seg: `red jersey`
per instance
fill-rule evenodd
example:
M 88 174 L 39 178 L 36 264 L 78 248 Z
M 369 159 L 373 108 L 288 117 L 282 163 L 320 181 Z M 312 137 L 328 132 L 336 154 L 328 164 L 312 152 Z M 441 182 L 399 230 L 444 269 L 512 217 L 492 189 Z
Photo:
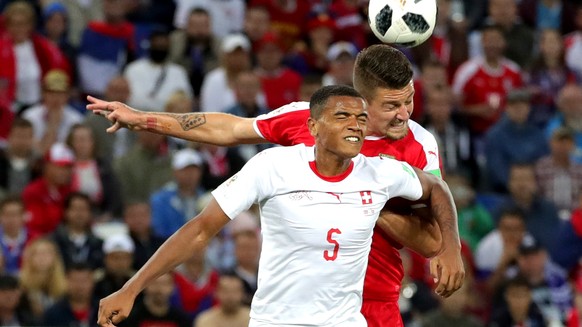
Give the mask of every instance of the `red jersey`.
M 58 189 L 50 189 L 44 178 L 39 178 L 26 186 L 22 195 L 24 205 L 27 212 L 30 216 L 27 222 L 27 226 L 30 231 L 41 235 L 45 235 L 54 231 L 57 227 L 62 219 L 64 208 L 64 202 L 70 191 L 70 187 L 62 187 Z
M 377 228 L 374 231 L 368 265 L 364 282 L 363 297 L 364 302 L 372 301 L 397 302 L 404 272 L 398 250 L 401 246 L 391 239 L 381 229 Z M 409 132 L 405 138 L 396 141 L 381 137 L 366 136 L 361 153 L 367 156 L 385 156 L 406 162 L 416 167 L 440 176 L 438 148 L 435 138 L 427 131 L 415 122 L 409 120 Z M 315 144 L 307 126 L 307 121 L 310 115 L 308 102 L 295 102 L 256 118 L 254 123 L 255 131 L 269 142 L 287 146 L 303 143 L 310 146 Z
M 493 69 L 486 65 L 483 58 L 478 58 L 467 61 L 460 66 L 455 75 L 453 82 L 453 90 L 456 95 L 460 97 L 464 106 L 468 106 L 482 104 L 488 104 L 493 107 L 500 108 L 489 118 L 473 117 L 469 121 L 471 130 L 479 134 L 486 132 L 500 117 L 503 111 L 505 104 L 505 99 L 508 91 L 522 86 L 523 82 L 518 65 L 506 59 L 501 60 L 501 68 Z

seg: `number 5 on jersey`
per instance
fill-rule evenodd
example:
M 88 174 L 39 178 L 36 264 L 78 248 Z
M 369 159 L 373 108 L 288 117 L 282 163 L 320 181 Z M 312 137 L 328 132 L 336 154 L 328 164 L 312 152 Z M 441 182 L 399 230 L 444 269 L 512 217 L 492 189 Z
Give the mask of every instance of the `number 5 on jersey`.
M 334 252 L 330 254 L 331 251 L 327 250 L 323 251 L 323 256 L 326 261 L 333 261 L 337 258 L 339 250 L 339 244 L 337 240 L 333 239 L 334 234 L 341 234 L 340 230 L 336 228 L 331 228 L 327 233 L 327 240 L 329 243 L 334 245 L 333 251 Z

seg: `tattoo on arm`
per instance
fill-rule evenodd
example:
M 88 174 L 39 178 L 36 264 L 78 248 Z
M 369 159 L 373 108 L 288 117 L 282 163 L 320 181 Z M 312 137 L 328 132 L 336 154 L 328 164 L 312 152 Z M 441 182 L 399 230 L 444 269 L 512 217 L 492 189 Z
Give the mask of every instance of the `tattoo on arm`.
M 184 131 L 187 131 L 198 127 L 206 123 L 206 119 L 205 114 L 199 113 L 189 113 L 187 114 L 173 114 L 172 116 L 177 120 Z

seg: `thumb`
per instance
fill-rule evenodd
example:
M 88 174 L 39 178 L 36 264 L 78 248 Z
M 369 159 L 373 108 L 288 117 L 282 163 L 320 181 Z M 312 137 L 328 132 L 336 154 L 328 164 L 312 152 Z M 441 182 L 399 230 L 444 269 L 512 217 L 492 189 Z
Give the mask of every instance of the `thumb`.
M 435 259 L 430 260 L 430 273 L 435 283 L 438 282 L 439 278 L 439 262 L 438 258 L 433 258 Z

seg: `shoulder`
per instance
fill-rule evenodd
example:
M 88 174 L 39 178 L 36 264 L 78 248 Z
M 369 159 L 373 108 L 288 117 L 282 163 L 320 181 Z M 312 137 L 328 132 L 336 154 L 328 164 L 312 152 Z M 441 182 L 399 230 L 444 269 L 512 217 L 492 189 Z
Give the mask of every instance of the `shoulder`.
M 45 108 L 42 104 L 38 104 L 38 105 L 33 106 L 23 112 L 23 118 L 31 120 L 29 119 L 32 119 L 37 118 L 40 114 L 44 112 L 44 108 Z
M 521 71 L 521 69 L 519 65 L 510 59 L 504 58 L 503 60 L 502 58 L 502 63 L 505 67 L 510 73 L 519 74 Z
M 436 147 L 437 143 L 436 139 L 432 133 L 431 133 L 419 124 L 413 120 L 409 120 L 409 127 L 414 137 L 415 142 L 416 141 L 425 148 L 431 148 Z

